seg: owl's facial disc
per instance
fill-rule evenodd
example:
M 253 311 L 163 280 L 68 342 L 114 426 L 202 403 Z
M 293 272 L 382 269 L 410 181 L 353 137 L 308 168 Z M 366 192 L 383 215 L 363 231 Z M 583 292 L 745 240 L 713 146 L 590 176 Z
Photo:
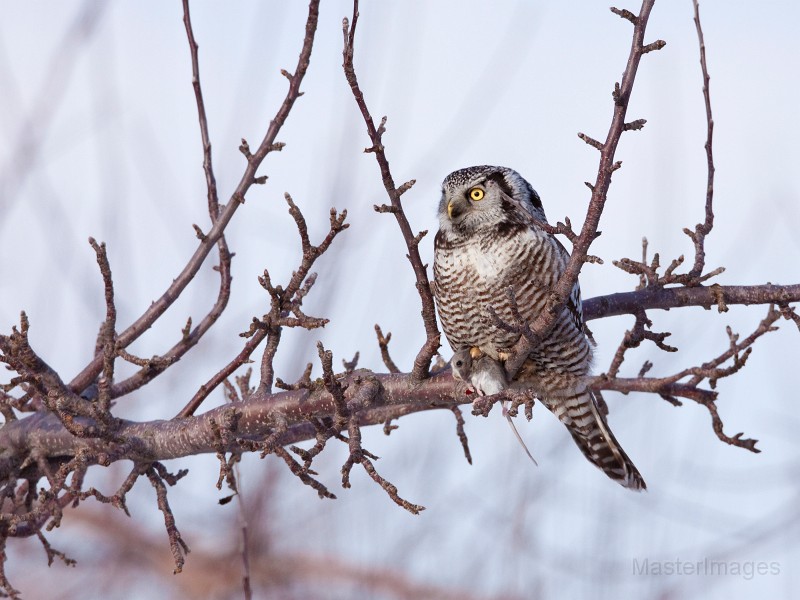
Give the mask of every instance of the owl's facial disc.
M 472 205 L 484 199 L 486 192 L 483 185 L 476 185 L 469 188 L 463 195 L 459 193 L 450 199 L 447 204 L 447 213 L 450 220 L 455 221 L 463 214 L 472 209 Z

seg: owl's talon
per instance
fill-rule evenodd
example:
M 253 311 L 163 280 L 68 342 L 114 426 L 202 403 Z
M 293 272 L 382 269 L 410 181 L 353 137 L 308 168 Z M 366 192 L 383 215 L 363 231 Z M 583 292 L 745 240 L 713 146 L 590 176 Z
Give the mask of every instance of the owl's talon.
M 477 347 L 471 347 L 469 351 L 470 355 L 475 361 L 483 356 L 483 352 Z
M 501 362 L 505 362 L 511 357 L 512 353 L 510 352 L 504 352 L 500 351 L 502 352 L 498 352 L 498 360 Z

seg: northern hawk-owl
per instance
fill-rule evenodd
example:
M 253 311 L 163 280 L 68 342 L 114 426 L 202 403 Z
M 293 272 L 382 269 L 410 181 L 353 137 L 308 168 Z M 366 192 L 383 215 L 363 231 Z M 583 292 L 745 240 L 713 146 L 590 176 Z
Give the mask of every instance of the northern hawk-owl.
M 444 332 L 454 352 L 467 348 L 501 361 L 507 357 L 520 336 L 497 326 L 487 310 L 491 306 L 501 320 L 510 323 L 514 321 L 512 306 L 505 290 L 512 289 L 522 317 L 531 322 L 544 310 L 550 291 L 566 268 L 570 254 L 555 237 L 536 225 L 534 219 L 547 222 L 541 200 L 531 185 L 515 171 L 506 167 L 475 166 L 453 172 L 444 179 L 439 207 L 440 228 L 435 238 L 434 291 L 438 311 Z M 592 347 L 585 332 L 579 286 L 576 282 L 568 301 L 547 337 L 530 353 L 511 385 L 531 388 L 544 405 L 562 421 L 587 459 L 623 486 L 637 490 L 646 489 L 644 480 L 611 432 L 592 392 L 586 385 L 592 363 Z

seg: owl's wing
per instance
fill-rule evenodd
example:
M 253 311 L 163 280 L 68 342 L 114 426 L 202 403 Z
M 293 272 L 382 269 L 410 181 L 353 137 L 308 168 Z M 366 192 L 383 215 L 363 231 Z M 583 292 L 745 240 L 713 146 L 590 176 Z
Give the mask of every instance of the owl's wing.
M 579 284 L 576 282 L 566 303 L 566 307 L 577 329 L 582 332 L 584 331 L 584 321 L 582 309 L 582 304 L 580 288 Z
M 583 332 L 585 331 L 580 286 L 577 280 L 576 281 L 567 300 L 565 307 L 569 314 L 577 330 Z M 564 260 L 565 266 L 569 259 L 569 253 L 560 241 L 553 236 L 552 239 L 555 241 Z M 560 278 L 562 273 L 558 273 Z

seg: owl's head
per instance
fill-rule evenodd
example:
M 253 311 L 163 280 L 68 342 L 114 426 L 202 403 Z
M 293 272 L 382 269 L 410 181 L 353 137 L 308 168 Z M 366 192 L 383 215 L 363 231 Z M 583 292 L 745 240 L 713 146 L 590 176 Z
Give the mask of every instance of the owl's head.
M 538 195 L 530 184 L 514 170 L 505 167 L 489 166 L 475 166 L 455 171 L 446 177 L 442 185 L 442 196 L 439 208 L 440 229 L 444 232 L 454 232 L 466 235 L 494 228 L 503 223 L 525 223 L 525 214 L 533 215 L 542 221 L 546 220 L 542 205 Z

